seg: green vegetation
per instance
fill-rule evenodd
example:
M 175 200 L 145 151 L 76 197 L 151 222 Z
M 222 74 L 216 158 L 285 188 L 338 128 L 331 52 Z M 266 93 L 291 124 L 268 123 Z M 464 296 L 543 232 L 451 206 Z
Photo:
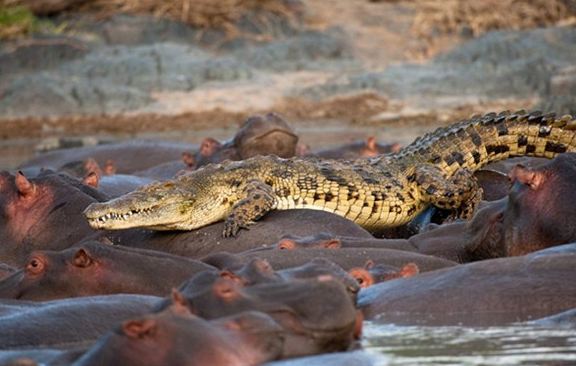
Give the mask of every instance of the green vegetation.
M 52 22 L 44 20 L 38 18 L 26 8 L 21 6 L 0 6 L 0 40 L 4 40 L 20 38 L 37 32 L 44 33 L 60 33 L 63 29 L 54 25 Z

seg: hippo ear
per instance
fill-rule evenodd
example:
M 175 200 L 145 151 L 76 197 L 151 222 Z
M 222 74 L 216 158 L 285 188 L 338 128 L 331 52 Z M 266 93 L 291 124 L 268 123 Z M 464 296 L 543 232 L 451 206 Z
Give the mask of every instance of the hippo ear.
M 369 151 L 373 152 L 377 152 L 377 145 L 375 136 L 369 136 L 366 141 L 366 147 Z
M 536 171 L 526 168 L 522 164 L 518 164 L 510 171 L 509 176 L 512 181 L 517 181 L 528 186 L 533 190 L 537 190 L 544 182 L 545 178 L 542 172 Z
M 87 175 L 93 172 L 100 176 L 102 172 L 100 167 L 96 160 L 92 158 L 88 158 L 84 163 L 84 169 L 87 174 Z
M 242 278 L 233 272 L 229 270 L 221 270 L 219 274 L 220 277 L 223 278 L 233 281 L 239 284 L 243 284 Z
M 74 266 L 81 268 L 85 268 L 91 266 L 94 262 L 94 260 L 88 253 L 84 248 L 80 248 L 76 252 L 72 262 Z
M 419 274 L 419 268 L 416 264 L 411 262 L 403 266 L 401 270 L 399 272 L 400 277 L 404 278 L 413 276 Z
M 322 242 L 322 247 L 328 249 L 340 249 L 341 247 L 341 240 L 336 238 L 333 238 Z
M 35 185 L 26 178 L 24 174 L 20 171 L 18 171 L 15 178 L 15 182 L 18 193 L 22 196 L 25 197 L 32 195 L 35 191 L 36 190 Z
M 276 244 L 277 249 L 286 250 L 291 250 L 296 249 L 296 243 L 293 239 L 287 238 L 283 238 Z
M 182 158 L 183 163 L 190 169 L 194 168 L 196 164 L 196 160 L 194 156 L 194 155 L 189 152 L 183 152 L 181 156 Z
M 364 268 L 357 267 L 349 270 L 348 272 L 352 278 L 353 277 L 356 280 L 361 288 L 366 288 L 374 284 L 375 282 L 372 275 Z
M 153 319 L 139 319 L 137 320 L 131 320 L 125 321 L 122 325 L 122 330 L 125 335 L 130 338 L 135 339 L 142 339 L 149 336 L 153 335 L 156 329 L 157 325 L 156 321 Z
M 200 155 L 204 157 L 209 157 L 213 155 L 222 145 L 219 141 L 213 138 L 208 137 L 204 139 L 201 143 L 200 150 Z
M 253 265 L 257 268 L 260 273 L 267 273 L 269 274 L 274 272 L 274 270 L 270 263 L 269 264 L 268 260 L 259 258 L 255 258 L 252 262 Z
M 114 161 L 109 159 L 109 160 L 106 161 L 103 172 L 104 172 L 105 175 L 112 175 L 116 174 L 117 170 L 117 167 Z
M 175 288 L 173 288 L 171 294 L 172 304 L 170 308 L 173 313 L 183 316 L 187 316 L 191 315 L 189 308 L 189 303 L 182 293 Z
M 99 184 L 99 179 L 100 179 L 97 173 L 92 171 L 93 172 L 88 173 L 83 179 L 83 182 L 84 184 L 94 188 L 98 188 Z
M 402 145 L 398 143 L 395 143 L 390 146 L 390 151 L 394 153 L 400 152 L 399 151 L 402 149 Z
M 216 297 L 225 301 L 231 301 L 238 297 L 239 295 L 237 287 L 236 282 L 225 278 L 220 278 L 214 283 L 212 288 L 213 292 Z
M 373 268 L 375 264 L 373 260 L 369 259 L 365 262 L 364 267 L 365 269 L 369 269 Z

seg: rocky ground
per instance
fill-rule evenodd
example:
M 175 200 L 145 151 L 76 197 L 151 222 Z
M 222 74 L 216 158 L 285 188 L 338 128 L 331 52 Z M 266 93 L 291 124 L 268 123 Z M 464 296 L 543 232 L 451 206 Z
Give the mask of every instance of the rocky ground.
M 117 15 L 103 19 L 86 16 L 60 16 L 56 21 L 67 26 L 65 33 L 2 43 L 0 49 L 0 135 L 5 156 L 0 165 L 7 168 L 33 153 L 31 147 L 43 139 L 76 136 L 93 136 L 96 140 L 135 137 L 156 137 L 197 142 L 208 134 L 218 138 L 229 137 L 239 122 L 250 114 L 272 111 L 282 112 L 295 126 L 306 144 L 325 145 L 372 134 L 383 140 L 405 143 L 423 130 L 480 112 L 497 109 L 541 108 L 562 113 L 575 113 L 576 73 L 573 62 L 576 56 L 576 29 L 572 26 L 514 31 L 489 32 L 476 38 L 460 35 L 438 37 L 431 50 L 429 40 L 416 38 L 410 28 L 416 11 L 412 2 L 352 2 L 344 0 L 307 0 L 296 16 L 285 19 L 269 16 L 240 19 L 236 33 L 200 30 L 175 21 L 140 15 Z

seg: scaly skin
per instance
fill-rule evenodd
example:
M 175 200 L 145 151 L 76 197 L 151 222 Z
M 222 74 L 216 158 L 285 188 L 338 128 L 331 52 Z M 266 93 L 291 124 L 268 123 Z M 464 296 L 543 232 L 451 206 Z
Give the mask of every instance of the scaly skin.
M 168 182 L 155 183 L 108 202 L 91 204 L 84 212 L 91 226 L 98 229 L 118 229 L 134 227 L 146 227 L 158 230 L 191 230 L 225 219 L 224 236 L 232 236 L 271 210 L 306 208 L 332 212 L 352 220 L 369 230 L 374 231 L 407 223 L 430 205 L 452 210 L 461 217 L 469 217 L 483 194 L 470 173 L 492 162 L 516 156 L 535 156 L 551 158 L 560 153 L 576 151 L 576 121 L 569 116 L 560 118 L 535 112 L 530 114 L 521 111 L 514 114 L 507 112 L 475 117 L 435 131 L 415 140 L 412 144 L 393 154 L 385 155 L 370 160 L 340 161 L 295 158 L 257 157 L 242 161 L 210 165 Z

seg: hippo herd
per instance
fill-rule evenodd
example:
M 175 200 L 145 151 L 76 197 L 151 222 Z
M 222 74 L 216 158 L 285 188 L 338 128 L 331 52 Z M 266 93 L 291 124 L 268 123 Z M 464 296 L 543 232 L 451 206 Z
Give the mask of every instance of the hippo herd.
M 332 213 L 301 209 L 271 212 L 250 229 L 234 237 L 222 237 L 224 223 L 220 222 L 192 231 L 154 231 L 138 228 L 109 231 L 91 229 L 82 213 L 92 203 L 105 202 L 151 182 L 167 180 L 210 163 L 273 154 L 285 158 L 300 154 L 332 159 L 367 158 L 398 150 L 397 144 L 380 145 L 373 139 L 319 152 L 298 143 L 298 136 L 280 116 L 271 113 L 248 118 L 234 137 L 225 143 L 208 137 L 198 146 L 176 143 L 141 141 L 51 151 L 22 164 L 17 172 L 0 172 L 0 365 L 273 365 L 284 359 L 294 359 L 294 365 L 311 365 L 310 356 L 325 357 L 329 365 L 355 364 L 364 320 L 407 325 L 450 325 L 489 326 L 526 322 L 551 326 L 576 324 L 576 243 L 576 207 L 570 197 L 576 189 L 576 153 L 563 153 L 553 159 L 517 158 L 493 164 L 474 174 L 484 191 L 484 201 L 469 221 L 448 219 L 440 209 L 428 210 L 412 223 L 374 235 L 353 222 Z

